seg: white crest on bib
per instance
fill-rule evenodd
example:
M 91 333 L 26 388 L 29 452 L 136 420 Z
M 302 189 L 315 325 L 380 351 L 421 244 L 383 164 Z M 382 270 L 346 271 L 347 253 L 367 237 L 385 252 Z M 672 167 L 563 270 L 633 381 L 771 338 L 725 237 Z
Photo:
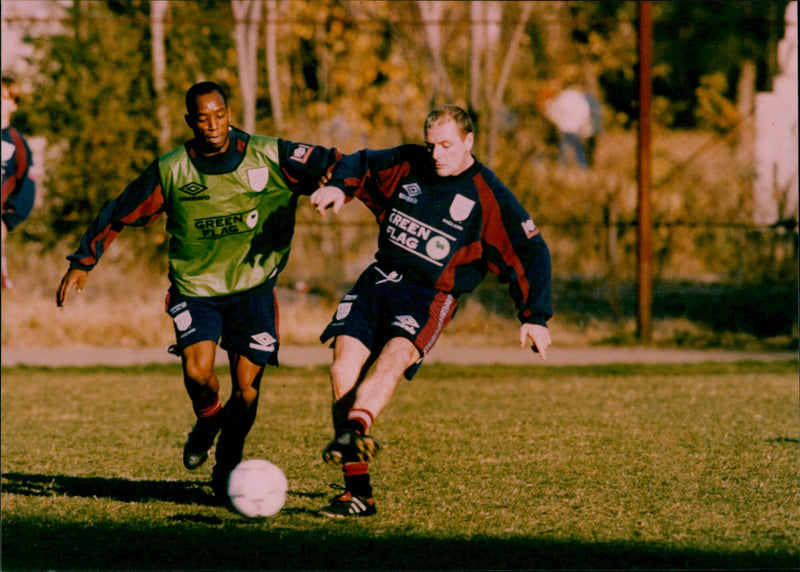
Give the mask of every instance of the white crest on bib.
M 269 179 L 269 166 L 261 167 L 247 170 L 247 173 L 250 186 L 254 191 L 259 192 L 265 188 Z

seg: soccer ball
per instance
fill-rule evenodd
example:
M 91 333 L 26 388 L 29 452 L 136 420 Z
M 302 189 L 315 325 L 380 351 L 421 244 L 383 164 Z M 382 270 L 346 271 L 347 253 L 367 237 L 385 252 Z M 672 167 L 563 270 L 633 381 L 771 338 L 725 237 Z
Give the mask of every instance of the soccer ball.
M 285 503 L 288 484 L 286 477 L 281 469 L 268 461 L 259 459 L 251 459 L 240 462 L 231 473 L 228 482 L 228 495 L 234 509 L 244 516 L 252 518 L 273 516 L 279 512 Z

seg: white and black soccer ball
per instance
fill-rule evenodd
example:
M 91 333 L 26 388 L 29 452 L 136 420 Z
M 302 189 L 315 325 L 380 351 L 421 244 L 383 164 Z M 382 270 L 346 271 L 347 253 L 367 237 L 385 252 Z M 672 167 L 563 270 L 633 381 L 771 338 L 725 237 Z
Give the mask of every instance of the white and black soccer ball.
M 271 462 L 260 459 L 249 459 L 238 464 L 230 474 L 228 482 L 228 494 L 232 507 L 242 515 L 250 518 L 267 517 L 277 514 L 284 505 L 288 488 L 288 482 L 282 470 Z

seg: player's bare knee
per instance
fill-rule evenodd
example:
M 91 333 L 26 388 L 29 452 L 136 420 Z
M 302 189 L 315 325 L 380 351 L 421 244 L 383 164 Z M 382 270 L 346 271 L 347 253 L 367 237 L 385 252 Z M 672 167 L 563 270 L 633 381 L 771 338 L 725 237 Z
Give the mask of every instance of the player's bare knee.
M 357 364 L 345 359 L 336 359 L 332 364 L 330 370 L 330 376 L 332 381 L 336 384 L 347 384 L 347 381 L 351 379 L 355 380 L 357 377 L 360 370 Z
M 193 382 L 202 386 L 207 386 L 214 377 L 213 365 L 202 361 L 187 359 L 184 368 L 185 376 Z
M 240 389 L 235 392 L 235 396 L 243 402 L 247 408 L 248 408 L 255 403 L 258 397 L 258 391 L 254 386 L 249 386 L 244 388 Z
M 394 372 L 400 372 L 400 374 L 420 359 L 420 352 L 414 344 L 404 338 L 395 338 L 385 345 L 375 365 L 375 369 Z

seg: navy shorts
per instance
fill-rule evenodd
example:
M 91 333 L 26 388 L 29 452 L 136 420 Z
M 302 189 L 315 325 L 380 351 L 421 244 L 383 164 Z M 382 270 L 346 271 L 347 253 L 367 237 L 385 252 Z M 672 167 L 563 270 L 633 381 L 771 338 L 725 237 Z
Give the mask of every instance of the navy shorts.
M 278 325 L 278 309 L 273 287 L 259 288 L 242 293 L 207 298 L 182 296 L 173 286 L 167 294 L 166 309 L 173 321 L 179 351 L 200 341 L 212 341 L 219 344 L 224 349 L 244 356 L 254 363 L 276 365 L 279 344 Z
M 411 341 L 420 352 L 420 360 L 405 372 L 405 378 L 411 379 L 445 327 L 455 314 L 457 299 L 450 294 L 418 285 L 405 279 L 397 272 L 380 268 L 377 264 L 373 264 L 363 272 L 351 290 L 342 298 L 332 319 L 320 337 L 323 343 L 336 336 L 345 335 L 359 339 L 371 352 L 371 359 L 375 359 L 387 341 L 395 337 L 402 337 Z

